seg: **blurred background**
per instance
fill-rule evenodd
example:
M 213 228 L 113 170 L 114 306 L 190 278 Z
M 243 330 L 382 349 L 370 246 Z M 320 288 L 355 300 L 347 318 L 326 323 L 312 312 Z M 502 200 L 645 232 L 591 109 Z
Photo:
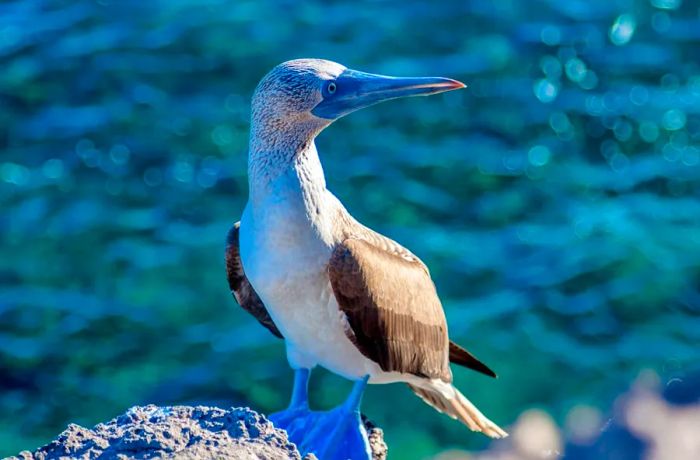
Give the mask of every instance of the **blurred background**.
M 256 83 L 274 64 L 297 57 L 324 57 L 364 71 L 397 75 L 436 75 L 461 79 L 469 89 L 440 96 L 395 101 L 351 115 L 332 126 L 316 141 L 331 188 L 361 221 L 406 245 L 428 264 L 443 300 L 452 336 L 496 370 L 499 380 L 454 368 L 456 384 L 492 419 L 515 433 L 509 440 L 492 442 L 427 407 L 401 385 L 370 387 L 363 408 L 384 429 L 392 459 L 464 459 L 577 458 L 700 458 L 685 451 L 700 431 L 698 360 L 700 329 L 700 4 L 690 0 L 581 0 L 406 2 L 194 0 L 100 1 L 23 0 L 0 4 L 0 457 L 45 444 L 72 422 L 92 427 L 140 403 L 246 405 L 267 413 L 287 405 L 292 379 L 282 344 L 236 305 L 228 292 L 223 263 L 224 238 L 230 225 L 238 219 L 245 203 L 249 100 Z M 350 384 L 321 370 L 312 379 L 313 404 L 328 408 L 344 399 Z

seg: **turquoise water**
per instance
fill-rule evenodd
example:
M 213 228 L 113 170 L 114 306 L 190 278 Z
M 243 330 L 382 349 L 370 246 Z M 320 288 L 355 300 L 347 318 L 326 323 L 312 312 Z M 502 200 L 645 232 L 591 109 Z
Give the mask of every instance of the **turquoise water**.
M 700 339 L 700 55 L 700 7 L 692 1 L 660 0 L 445 2 L 279 2 L 225 1 L 79 2 L 49 0 L 0 3 L 0 398 L 0 457 L 47 442 L 71 422 L 92 426 L 140 403 L 246 405 L 268 412 L 285 406 L 292 381 L 281 343 L 235 305 L 228 291 L 223 268 L 223 243 L 228 227 L 239 218 L 246 199 L 246 151 L 250 95 L 261 76 L 279 62 L 296 57 L 325 57 L 360 70 L 397 75 L 440 75 L 465 81 L 467 90 L 432 97 L 395 101 L 353 114 L 322 133 L 317 143 L 331 188 L 361 221 L 408 246 L 428 264 L 444 303 L 452 337 L 497 370 L 498 381 L 455 368 L 455 382 L 489 417 L 508 427 L 525 411 L 537 407 L 562 426 L 573 408 L 585 405 L 607 413 L 616 397 L 646 368 L 655 372 L 663 384 L 697 368 Z M 365 413 L 383 427 L 394 459 L 423 459 L 447 449 L 482 450 L 492 444 L 424 405 L 402 386 L 371 387 L 365 399 Z M 318 371 L 312 383 L 313 402 L 325 408 L 341 400 L 349 389 L 347 382 Z

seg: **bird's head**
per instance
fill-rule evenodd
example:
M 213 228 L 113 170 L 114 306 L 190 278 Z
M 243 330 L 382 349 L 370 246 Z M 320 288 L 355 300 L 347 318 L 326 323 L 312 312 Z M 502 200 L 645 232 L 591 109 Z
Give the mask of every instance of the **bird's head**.
M 452 79 L 437 77 L 394 77 L 372 74 L 349 69 L 335 62 L 319 59 L 297 59 L 280 64 L 267 74 L 256 87 L 252 103 L 252 117 L 254 125 L 285 131 L 309 131 L 315 135 L 335 120 L 356 110 L 387 100 L 404 97 L 435 94 L 466 87 L 462 83 Z

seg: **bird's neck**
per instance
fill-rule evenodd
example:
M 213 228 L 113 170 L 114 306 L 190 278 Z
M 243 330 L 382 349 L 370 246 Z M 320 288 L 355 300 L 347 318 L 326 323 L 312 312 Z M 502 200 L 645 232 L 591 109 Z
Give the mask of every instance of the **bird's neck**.
M 314 141 L 317 132 L 311 132 L 303 130 L 277 130 L 270 136 L 252 129 L 251 134 L 248 167 L 249 191 L 249 198 L 252 205 L 265 202 L 272 198 L 284 199 L 293 190 L 299 191 L 305 200 L 312 199 L 323 194 L 326 190 L 326 184 L 324 174 Z

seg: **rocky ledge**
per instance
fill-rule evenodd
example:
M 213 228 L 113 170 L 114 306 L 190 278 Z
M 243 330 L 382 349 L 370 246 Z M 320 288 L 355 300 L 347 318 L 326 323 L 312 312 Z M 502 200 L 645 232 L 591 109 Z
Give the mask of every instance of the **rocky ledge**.
M 33 452 L 23 451 L 11 460 L 83 459 L 118 460 L 135 459 L 204 459 L 267 460 L 302 459 L 297 447 L 288 440 L 286 432 L 276 428 L 263 416 L 248 408 L 232 408 L 228 410 L 212 407 L 199 406 L 195 407 L 185 406 L 161 407 L 150 405 L 134 407 L 109 422 L 98 424 L 92 430 L 72 424 L 53 441 Z M 374 460 L 385 460 L 387 453 L 382 431 L 366 421 Z M 305 460 L 315 459 L 314 455 L 306 455 Z

